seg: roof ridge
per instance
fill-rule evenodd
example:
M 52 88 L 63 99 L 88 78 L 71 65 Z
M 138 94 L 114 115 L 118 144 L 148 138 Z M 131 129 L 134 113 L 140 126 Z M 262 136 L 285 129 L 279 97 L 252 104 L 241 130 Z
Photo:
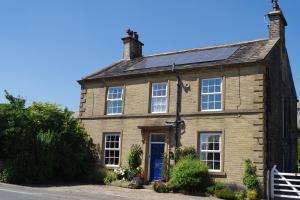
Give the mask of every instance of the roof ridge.
M 151 54 L 143 56 L 144 58 L 158 56 L 168 55 L 172 54 L 183 53 L 192 51 L 203 50 L 210 50 L 210 49 L 226 47 L 230 46 L 246 44 L 257 42 L 263 41 L 267 41 L 270 39 L 266 38 L 262 38 L 264 39 L 259 39 L 246 41 L 242 41 L 238 42 L 230 43 L 219 45 L 205 47 L 197 48 L 188 49 L 175 51 L 165 52 L 153 54 Z

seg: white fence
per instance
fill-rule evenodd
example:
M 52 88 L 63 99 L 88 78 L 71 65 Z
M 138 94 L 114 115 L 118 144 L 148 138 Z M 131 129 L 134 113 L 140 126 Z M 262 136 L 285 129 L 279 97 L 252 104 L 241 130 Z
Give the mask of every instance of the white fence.
M 272 169 L 270 173 L 270 193 L 271 199 L 300 199 L 300 174 L 296 173 L 285 173 L 279 172 L 276 168 L 276 164 Z

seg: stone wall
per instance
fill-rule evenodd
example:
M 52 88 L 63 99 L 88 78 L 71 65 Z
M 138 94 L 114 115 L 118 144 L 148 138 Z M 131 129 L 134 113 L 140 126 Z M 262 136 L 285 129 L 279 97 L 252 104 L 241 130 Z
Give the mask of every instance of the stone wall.
M 249 158 L 257 165 L 259 178 L 263 182 L 265 170 L 265 156 L 263 152 L 265 151 L 264 122 L 264 78 L 265 68 L 262 66 L 242 66 L 237 67 L 201 69 L 192 73 L 186 73 L 181 75 L 183 84 L 190 84 L 189 90 L 183 90 L 182 99 L 182 107 L 181 111 L 182 117 L 185 122 L 185 127 L 180 138 L 180 145 L 199 147 L 199 132 L 218 132 L 222 133 L 223 156 L 222 157 L 222 172 L 215 175 L 225 181 L 231 181 L 242 183 L 242 178 L 244 167 L 244 160 Z M 82 124 L 93 138 L 95 142 L 103 145 L 103 133 L 108 132 L 120 132 L 122 135 L 121 165 L 126 165 L 126 161 L 129 149 L 132 144 L 139 144 L 143 145 L 141 131 L 137 126 L 164 126 L 166 121 L 174 121 L 175 117 L 176 103 L 176 77 L 173 75 L 162 75 L 160 76 L 148 76 L 140 78 L 115 80 L 94 82 L 86 83 L 82 89 L 81 94 L 81 116 Z M 200 112 L 200 97 L 199 93 L 202 79 L 210 78 L 223 77 L 223 96 L 222 111 L 218 112 Z M 164 114 L 153 114 L 149 113 L 151 88 L 151 82 L 163 81 L 168 82 L 169 93 L 168 100 L 168 113 Z M 124 87 L 124 93 L 123 116 L 109 116 L 105 115 L 105 103 L 107 87 L 118 85 Z

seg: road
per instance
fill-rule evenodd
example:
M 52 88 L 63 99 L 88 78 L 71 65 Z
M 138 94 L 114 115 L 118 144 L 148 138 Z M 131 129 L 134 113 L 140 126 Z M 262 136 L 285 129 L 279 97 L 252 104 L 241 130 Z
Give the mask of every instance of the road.
M 79 192 L 64 192 L 50 191 L 44 188 L 30 187 L 12 185 L 6 184 L 1 184 L 0 182 L 0 200 L 130 200 L 129 198 L 119 197 L 114 195 L 102 194 L 85 193 Z

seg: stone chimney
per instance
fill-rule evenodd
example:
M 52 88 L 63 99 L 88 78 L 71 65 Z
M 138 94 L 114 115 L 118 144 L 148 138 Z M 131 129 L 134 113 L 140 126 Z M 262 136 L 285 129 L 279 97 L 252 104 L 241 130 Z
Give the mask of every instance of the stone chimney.
M 283 43 L 284 41 L 285 43 L 285 27 L 287 26 L 287 22 L 282 11 L 279 6 L 278 1 L 279 0 L 272 0 L 273 10 L 273 11 L 268 14 L 270 22 L 269 27 L 269 38 L 272 39 L 277 38 L 281 38 Z
M 138 32 L 133 32 L 132 30 L 128 29 L 127 31 L 127 35 L 123 38 L 122 39 L 124 44 L 124 48 L 123 57 L 125 60 L 131 60 L 135 58 L 142 57 L 142 46 L 144 45 L 143 43 L 139 41 L 139 37 L 137 33 Z

